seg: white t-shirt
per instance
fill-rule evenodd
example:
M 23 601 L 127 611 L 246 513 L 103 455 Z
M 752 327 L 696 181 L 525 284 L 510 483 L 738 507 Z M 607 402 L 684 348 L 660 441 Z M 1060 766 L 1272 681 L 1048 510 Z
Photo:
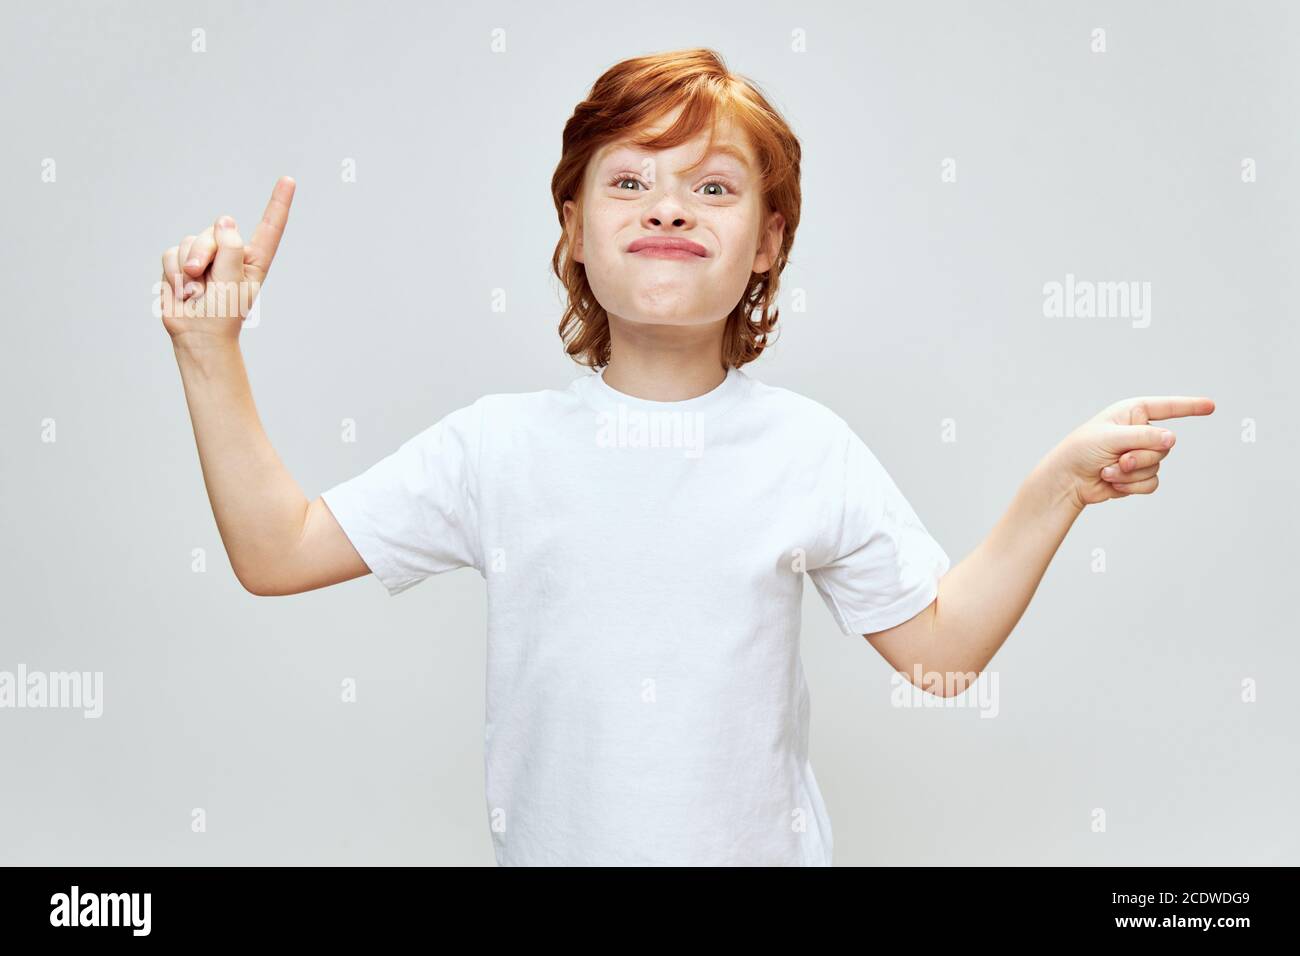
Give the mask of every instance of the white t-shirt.
M 805 570 L 847 636 L 883 630 L 912 618 L 931 603 L 950 562 L 874 455 L 840 416 L 812 400 L 731 369 L 720 386 L 701 396 L 676 403 L 642 400 L 614 390 L 599 374 L 584 374 L 564 390 L 489 395 L 450 413 L 361 474 L 322 493 L 324 500 L 370 569 L 391 595 L 400 593 L 432 574 L 472 566 L 485 578 L 487 595 L 486 804 L 496 860 L 503 865 L 830 865 L 831 824 L 808 758 L 809 697 L 798 649 Z

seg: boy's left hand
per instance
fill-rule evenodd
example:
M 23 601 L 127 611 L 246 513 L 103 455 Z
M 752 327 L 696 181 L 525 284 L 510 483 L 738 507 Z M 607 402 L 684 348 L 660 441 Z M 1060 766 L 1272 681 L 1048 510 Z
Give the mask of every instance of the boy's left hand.
M 1212 414 L 1216 406 L 1210 398 L 1174 396 L 1130 398 L 1114 403 L 1066 437 L 1049 456 L 1050 467 L 1067 488 L 1080 510 L 1087 505 L 1133 494 L 1150 494 L 1157 489 L 1159 464 L 1172 449 L 1175 439 L 1174 433 L 1148 422 L 1187 416 Z

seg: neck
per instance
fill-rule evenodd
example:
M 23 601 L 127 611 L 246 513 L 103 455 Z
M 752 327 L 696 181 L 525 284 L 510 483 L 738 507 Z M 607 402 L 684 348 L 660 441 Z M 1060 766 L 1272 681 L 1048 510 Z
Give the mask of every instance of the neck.
M 721 360 L 721 348 L 725 319 L 703 325 L 679 326 L 628 322 L 610 314 L 611 359 L 604 372 L 604 381 L 613 388 L 633 397 L 654 401 L 682 401 L 703 395 L 720 385 L 728 373 Z

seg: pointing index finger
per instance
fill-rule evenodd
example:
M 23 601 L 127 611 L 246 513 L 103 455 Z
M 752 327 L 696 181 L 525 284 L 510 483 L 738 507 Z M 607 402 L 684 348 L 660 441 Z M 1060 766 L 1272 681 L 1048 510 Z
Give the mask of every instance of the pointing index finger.
M 1210 415 L 1215 409 L 1215 403 L 1211 399 L 1204 397 L 1170 396 L 1156 396 L 1139 399 L 1146 411 L 1148 419 L 1152 421 L 1181 417 Z
M 277 181 L 262 218 L 255 230 L 248 247 L 249 257 L 248 262 L 264 274 L 268 271 L 279 245 L 286 224 L 296 185 L 293 178 L 284 176 Z

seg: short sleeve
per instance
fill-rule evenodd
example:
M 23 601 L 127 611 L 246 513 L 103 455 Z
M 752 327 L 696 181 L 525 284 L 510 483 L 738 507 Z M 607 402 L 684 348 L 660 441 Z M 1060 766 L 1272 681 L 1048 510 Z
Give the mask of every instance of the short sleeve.
M 831 558 L 819 567 L 809 569 L 809 575 L 845 635 L 860 635 L 881 631 L 905 622 L 923 610 L 937 597 L 939 580 L 951 567 L 947 554 L 931 536 L 882 464 L 845 422 L 839 440 L 843 446 L 843 478 L 829 483 L 842 502 L 839 525 L 829 531 Z
M 400 447 L 362 473 L 322 492 L 321 497 L 373 574 L 393 596 L 431 575 L 463 567 L 482 568 L 478 530 L 477 462 L 482 414 L 480 402 L 457 410 L 403 443 Z

